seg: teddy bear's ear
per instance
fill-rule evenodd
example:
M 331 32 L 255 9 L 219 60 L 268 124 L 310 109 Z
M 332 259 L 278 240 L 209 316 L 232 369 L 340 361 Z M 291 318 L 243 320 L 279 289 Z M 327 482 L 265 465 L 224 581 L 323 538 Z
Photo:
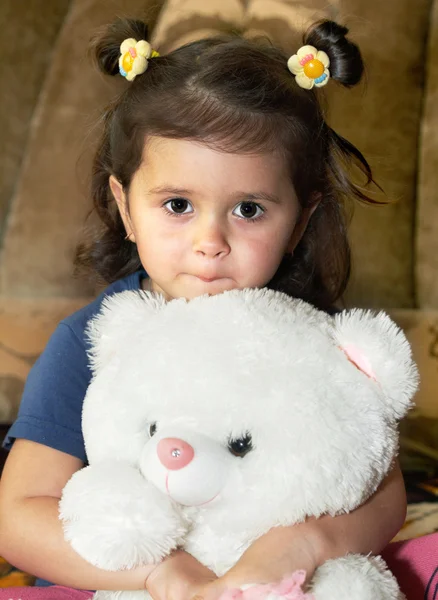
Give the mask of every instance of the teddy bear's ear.
M 103 301 L 99 312 L 87 325 L 85 332 L 88 343 L 87 347 L 91 369 L 94 373 L 102 366 L 108 363 L 114 355 L 138 334 L 148 317 L 162 310 L 166 303 L 162 295 L 149 292 L 132 290 L 119 293 L 106 297 Z
M 374 381 L 376 385 L 380 386 L 389 404 L 389 408 L 395 418 L 399 419 L 403 417 L 412 405 L 412 399 L 417 389 L 419 380 L 417 367 L 413 359 L 410 346 L 402 330 L 383 312 L 376 314 L 368 310 L 355 309 L 348 311 L 344 311 L 334 316 L 334 328 L 333 333 L 336 344 L 345 355 L 345 359 L 349 361 L 367 377 Z

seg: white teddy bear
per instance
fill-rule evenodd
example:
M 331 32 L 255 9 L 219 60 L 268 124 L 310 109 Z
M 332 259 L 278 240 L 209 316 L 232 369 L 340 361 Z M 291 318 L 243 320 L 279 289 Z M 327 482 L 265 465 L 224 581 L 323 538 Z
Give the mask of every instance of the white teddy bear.
M 93 378 L 83 405 L 83 430 L 89 465 L 73 475 L 64 490 L 59 509 L 66 538 L 83 558 L 102 569 L 117 570 L 158 562 L 176 547 L 182 547 L 220 576 L 232 567 L 251 543 L 273 526 L 294 524 L 310 516 L 335 515 L 355 509 L 373 494 L 391 467 L 398 448 L 397 422 L 410 408 L 418 377 L 407 339 L 388 316 L 363 310 L 346 311 L 332 317 L 303 302 L 269 290 L 245 290 L 166 303 L 162 297 L 148 292 L 126 292 L 106 299 L 101 313 L 89 326 Z M 314 600 L 400 600 L 404 596 L 381 558 L 351 555 L 327 562 L 316 571 L 310 587 Z M 95 599 L 149 599 L 147 592 L 100 592 L 95 593 Z

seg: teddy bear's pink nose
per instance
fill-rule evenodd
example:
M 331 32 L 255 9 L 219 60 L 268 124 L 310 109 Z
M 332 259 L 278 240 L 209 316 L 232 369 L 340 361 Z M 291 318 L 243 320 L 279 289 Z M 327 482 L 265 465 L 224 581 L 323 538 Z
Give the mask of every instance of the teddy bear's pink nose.
M 157 453 L 160 461 L 167 469 L 174 470 L 178 470 L 188 465 L 192 460 L 194 456 L 194 450 L 191 445 L 178 438 L 164 438 L 157 444 Z

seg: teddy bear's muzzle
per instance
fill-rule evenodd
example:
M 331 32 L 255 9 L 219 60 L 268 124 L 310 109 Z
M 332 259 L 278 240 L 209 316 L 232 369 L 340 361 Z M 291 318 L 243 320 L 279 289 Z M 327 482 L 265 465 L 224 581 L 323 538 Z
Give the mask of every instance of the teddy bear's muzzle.
M 207 436 L 191 430 L 180 427 L 171 427 L 158 430 L 146 444 L 140 459 L 140 470 L 145 478 L 176 502 L 186 506 L 204 506 L 209 504 L 219 496 L 226 486 L 232 482 L 237 460 L 229 451 L 225 445 Z

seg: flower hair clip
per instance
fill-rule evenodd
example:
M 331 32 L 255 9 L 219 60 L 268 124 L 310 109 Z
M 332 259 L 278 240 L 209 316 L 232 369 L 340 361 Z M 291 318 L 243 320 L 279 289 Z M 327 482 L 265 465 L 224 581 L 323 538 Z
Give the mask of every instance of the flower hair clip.
M 330 77 L 330 73 L 328 68 L 330 65 L 330 60 L 327 54 L 323 51 L 318 51 L 314 46 L 306 45 L 298 49 L 297 53 L 290 57 L 287 64 L 288 68 L 295 77 L 297 84 L 304 89 L 312 89 L 314 86 L 321 87 L 327 84 Z
M 159 53 L 153 50 L 151 46 L 147 41 L 143 40 L 138 41 L 133 38 L 126 38 L 120 46 L 119 70 L 121 75 L 125 77 L 129 81 L 133 81 L 137 75 L 144 73 L 148 67 L 148 59 L 159 56 Z

